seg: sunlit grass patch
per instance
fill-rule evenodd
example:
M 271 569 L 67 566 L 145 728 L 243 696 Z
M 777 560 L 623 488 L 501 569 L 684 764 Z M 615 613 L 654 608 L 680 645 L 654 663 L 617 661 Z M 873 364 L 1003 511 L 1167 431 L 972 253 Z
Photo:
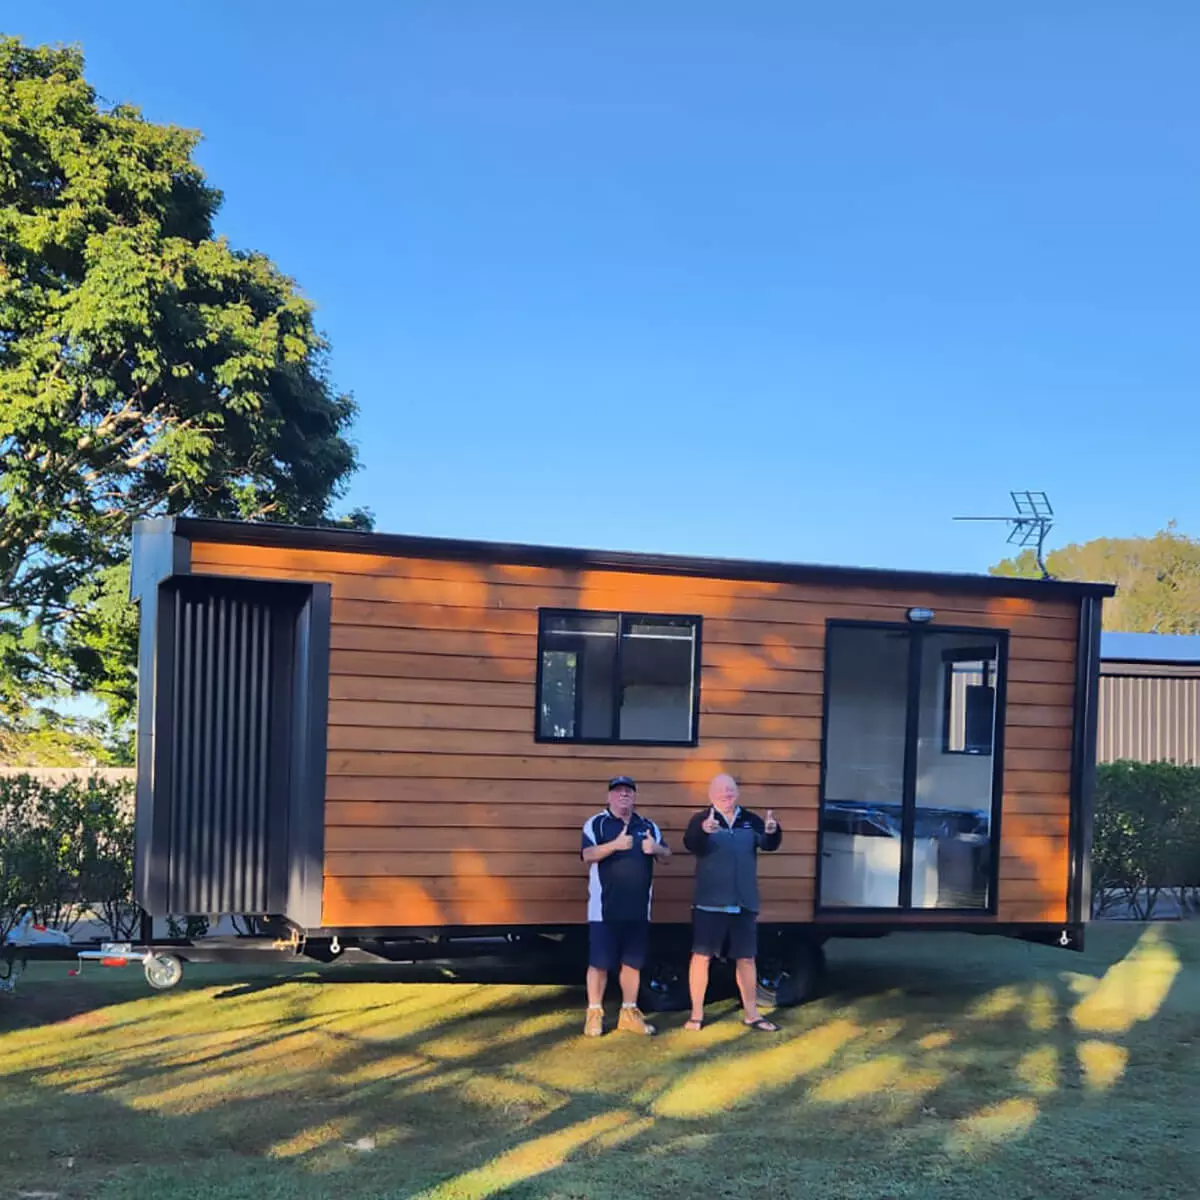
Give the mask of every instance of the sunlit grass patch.
M 1079 1044 L 1077 1054 L 1083 1070 L 1085 1082 L 1091 1090 L 1102 1092 L 1107 1091 L 1122 1077 L 1129 1059 L 1129 1052 L 1125 1047 L 1094 1039 L 1090 1039 Z
M 1016 1076 L 1036 1095 L 1051 1095 L 1061 1086 L 1061 1077 L 1058 1048 L 1054 1045 L 1046 1044 L 1029 1049 L 1022 1054 L 1015 1069 Z
M 1059 1020 L 1060 1006 L 1053 990 L 1047 983 L 1035 982 L 1028 988 L 1025 1009 L 1028 1026 L 1034 1032 L 1045 1033 L 1053 1029 Z
M 996 1019 L 1021 1008 L 1023 1003 L 1022 991 L 1017 985 L 1005 984 L 977 1000 L 970 1007 L 967 1014 L 969 1018 L 976 1020 Z
M 665 1091 L 652 1106 L 652 1111 L 659 1116 L 691 1119 L 716 1118 L 730 1111 L 769 1097 L 771 1092 L 828 1064 L 849 1041 L 863 1033 L 862 1027 L 848 1020 L 835 1020 L 791 1038 L 770 1042 L 761 1050 L 749 1047 L 715 1061 L 707 1061 L 691 1067 L 686 1074 Z
M 418 1194 L 417 1200 L 481 1200 L 561 1165 L 568 1156 L 584 1147 L 592 1140 L 615 1133 L 637 1121 L 635 1114 L 618 1110 L 585 1119 L 563 1129 L 531 1139 L 472 1170 L 462 1173 Z
M 816 1102 L 843 1104 L 865 1099 L 875 1098 L 898 1084 L 906 1076 L 909 1062 L 902 1056 L 891 1054 L 874 1058 L 827 1077 L 814 1086 L 810 1095 Z
M 1151 1020 L 1160 1009 L 1181 969 L 1178 953 L 1159 927 L 1149 926 L 1129 955 L 1112 965 L 1099 981 L 1072 1009 L 1070 1019 L 1079 1030 L 1095 1033 L 1125 1033 L 1136 1023 Z
M 987 1106 L 958 1122 L 955 1129 L 948 1139 L 948 1147 L 952 1152 L 973 1155 L 1013 1141 L 1028 1132 L 1035 1122 L 1039 1111 L 1037 1101 L 1027 1097 L 1012 1097 Z

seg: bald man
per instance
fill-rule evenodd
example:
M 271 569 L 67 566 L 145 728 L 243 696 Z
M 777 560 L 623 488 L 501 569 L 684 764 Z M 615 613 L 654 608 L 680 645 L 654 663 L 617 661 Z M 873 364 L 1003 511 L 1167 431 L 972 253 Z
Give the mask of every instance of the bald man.
M 711 959 L 725 951 L 736 961 L 736 978 L 744 1009 L 743 1021 L 749 1028 L 763 1032 L 777 1032 L 780 1027 L 758 1013 L 756 964 L 758 908 L 757 853 L 779 849 L 783 832 L 771 809 L 764 819 L 740 805 L 738 784 L 730 775 L 720 774 L 711 781 L 708 793 L 710 807 L 693 815 L 684 836 L 684 845 L 696 858 L 693 904 L 693 950 L 689 971 L 691 1015 L 684 1028 L 697 1031 L 703 1027 L 704 1009 Z

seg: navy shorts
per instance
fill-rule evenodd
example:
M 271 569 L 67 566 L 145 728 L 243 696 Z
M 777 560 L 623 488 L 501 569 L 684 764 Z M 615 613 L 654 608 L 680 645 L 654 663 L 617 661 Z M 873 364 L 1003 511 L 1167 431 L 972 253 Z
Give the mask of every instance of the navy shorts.
M 608 971 L 616 970 L 620 965 L 626 965 L 639 970 L 643 967 L 647 956 L 649 936 L 649 922 L 644 920 L 625 921 L 589 922 L 589 966 Z
M 734 959 L 751 959 L 756 957 L 757 945 L 757 913 L 745 910 L 735 913 L 712 911 L 693 908 L 693 953 L 709 957 L 721 957 L 724 946 L 728 947 L 726 957 Z

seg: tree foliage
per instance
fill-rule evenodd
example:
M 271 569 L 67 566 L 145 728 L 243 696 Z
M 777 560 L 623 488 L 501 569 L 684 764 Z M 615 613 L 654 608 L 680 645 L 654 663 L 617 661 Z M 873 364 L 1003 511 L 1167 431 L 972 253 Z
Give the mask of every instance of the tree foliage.
M 350 397 L 334 392 L 327 375 L 327 345 L 314 326 L 312 306 L 265 254 L 235 249 L 212 228 L 222 197 L 192 160 L 197 133 L 147 121 L 135 107 L 100 105 L 77 48 L 29 47 L 16 38 L 0 36 L 0 704 L 64 683 L 95 683 L 130 702 L 129 618 L 117 600 L 133 522 L 140 517 L 164 513 L 325 524 L 357 464 L 348 435 L 356 410 Z
M 1200 634 L 1200 539 L 1190 538 L 1177 531 L 1173 522 L 1151 537 L 1125 538 L 1100 538 L 1050 551 L 1046 557 L 1049 573 L 1057 578 L 1116 583 L 1118 593 L 1104 604 L 1104 627 L 1113 631 Z M 1033 550 L 1025 550 L 1018 556 L 1000 562 L 991 569 L 993 574 L 1007 576 L 1040 577 Z
M 61 715 L 48 707 L 27 705 L 23 711 L 9 714 L 0 724 L 0 763 L 14 767 L 76 767 L 133 765 L 133 738 L 126 733 L 126 727 L 94 717 Z

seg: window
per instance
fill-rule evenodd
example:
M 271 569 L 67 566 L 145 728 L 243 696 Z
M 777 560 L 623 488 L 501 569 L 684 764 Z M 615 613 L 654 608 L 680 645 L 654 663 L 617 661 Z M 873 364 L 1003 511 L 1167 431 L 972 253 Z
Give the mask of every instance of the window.
M 701 617 L 682 616 L 541 610 L 539 616 L 536 741 L 694 745 L 697 741 Z
M 943 753 L 958 754 L 991 755 L 993 746 L 996 670 L 996 648 L 992 647 L 957 648 L 943 651 L 944 708 L 943 725 Z
M 835 621 L 828 623 L 819 851 L 819 909 L 995 911 L 998 871 L 998 823 L 1007 634 L 1001 632 Z

